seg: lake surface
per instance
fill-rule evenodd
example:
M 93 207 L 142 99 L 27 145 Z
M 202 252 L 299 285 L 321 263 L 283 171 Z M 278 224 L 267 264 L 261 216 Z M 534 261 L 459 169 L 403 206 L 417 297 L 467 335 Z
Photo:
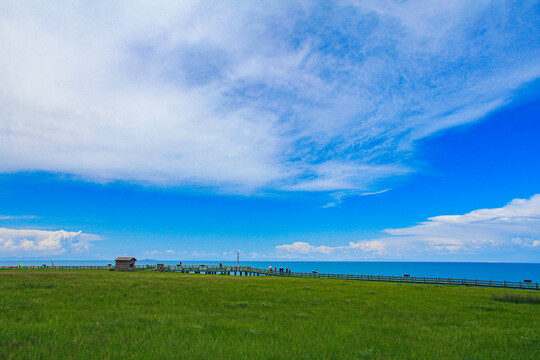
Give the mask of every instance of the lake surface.
M 264 268 L 271 266 L 289 268 L 293 271 L 304 272 L 310 272 L 316 270 L 320 273 L 329 273 L 375 275 L 384 275 L 401 276 L 408 273 L 410 276 L 429 277 L 462 278 L 470 279 L 510 281 L 522 281 L 526 279 L 535 282 L 540 282 L 540 263 L 501 263 L 449 262 L 379 262 L 375 261 L 345 262 L 292 261 L 241 261 L 240 265 Z M 55 260 L 54 265 L 101 265 L 114 264 L 114 260 L 77 261 Z M 0 265 L 15 266 L 20 265 L 40 265 L 44 264 L 51 265 L 52 261 L 0 261 Z M 178 261 L 141 260 L 137 261 L 138 265 L 162 263 L 169 265 L 177 265 Z M 183 264 L 190 265 L 196 264 L 217 265 L 220 261 L 183 261 Z M 221 262 L 225 265 L 236 265 L 236 262 Z

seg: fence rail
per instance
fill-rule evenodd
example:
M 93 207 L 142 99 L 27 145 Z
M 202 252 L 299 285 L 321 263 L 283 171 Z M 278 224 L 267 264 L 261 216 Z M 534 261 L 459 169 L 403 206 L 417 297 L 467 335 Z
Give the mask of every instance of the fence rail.
M 109 269 L 110 267 L 106 265 L 97 265 L 93 266 L 89 265 L 72 265 L 66 266 L 62 265 L 58 266 L 59 265 L 51 266 L 46 265 L 36 266 L 31 265 L 29 266 L 0 266 L 0 270 L 13 270 L 20 269 L 18 270 L 37 269 L 46 269 L 69 270 L 88 270 L 97 269 L 95 270 Z
M 425 284 L 470 286 L 535 290 L 540 290 L 539 283 L 486 280 L 431 277 L 401 276 L 373 275 L 341 274 L 335 274 L 312 272 L 288 272 L 276 271 L 248 266 L 211 266 L 193 265 L 175 266 L 168 265 L 163 268 L 168 272 L 198 273 L 213 274 L 230 274 L 250 276 L 271 276 L 288 277 L 311 278 L 324 278 L 350 280 L 373 281 Z M 47 266 L 0 266 L 0 270 L 50 269 L 61 270 L 114 270 L 113 266 L 98 265 L 96 266 Z M 136 265 L 133 270 L 156 270 L 158 265 Z

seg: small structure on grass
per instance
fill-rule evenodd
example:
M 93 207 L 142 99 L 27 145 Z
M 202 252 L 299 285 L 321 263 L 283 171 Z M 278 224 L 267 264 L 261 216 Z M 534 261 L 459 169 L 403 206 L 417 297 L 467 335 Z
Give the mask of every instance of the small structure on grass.
M 115 260 L 116 264 L 115 269 L 117 271 L 131 271 L 135 270 L 135 263 L 137 259 L 133 257 L 117 257 Z

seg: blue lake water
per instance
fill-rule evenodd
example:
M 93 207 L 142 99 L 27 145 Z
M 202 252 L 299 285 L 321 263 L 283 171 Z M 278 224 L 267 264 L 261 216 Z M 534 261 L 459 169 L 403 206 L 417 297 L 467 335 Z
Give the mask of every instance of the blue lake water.
M 293 271 L 304 272 L 309 272 L 316 270 L 321 273 L 359 274 L 368 275 L 386 275 L 401 276 L 408 273 L 410 276 L 429 277 L 462 278 L 470 279 L 510 281 L 522 281 L 526 279 L 535 282 L 540 282 L 540 263 L 500 263 L 448 262 L 378 262 L 374 261 L 366 262 L 326 262 L 304 261 L 241 261 L 240 265 L 262 268 L 273 266 L 289 268 Z M 113 260 L 75 261 L 54 261 L 54 265 L 106 265 L 114 262 Z M 20 264 L 25 265 L 39 265 L 46 264 L 51 265 L 52 261 L 41 261 L 0 261 L 0 265 L 15 266 Z M 138 265 L 162 263 L 169 265 L 177 265 L 178 261 L 141 260 L 137 262 Z M 194 264 L 217 265 L 220 261 L 183 261 L 183 264 L 190 265 Z M 236 265 L 236 262 L 221 262 L 225 265 Z

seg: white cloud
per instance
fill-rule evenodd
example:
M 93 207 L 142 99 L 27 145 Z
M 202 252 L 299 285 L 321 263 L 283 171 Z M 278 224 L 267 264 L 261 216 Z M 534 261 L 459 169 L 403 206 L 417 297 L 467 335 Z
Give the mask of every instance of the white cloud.
M 291 253 L 303 255 L 311 254 L 315 253 L 330 254 L 335 251 L 335 248 L 330 247 L 326 246 L 320 246 L 316 247 L 305 242 L 294 242 L 293 244 L 287 245 L 288 244 L 276 246 L 276 250 L 281 251 L 288 253 Z
M 33 215 L 32 215 L 0 215 L 0 220 L 21 220 L 36 219 L 40 217 Z
M 256 259 L 268 257 L 265 254 L 261 254 L 257 252 L 252 252 L 240 251 L 240 260 L 242 261 L 246 259 Z M 219 260 L 225 259 L 236 260 L 237 255 L 237 251 L 223 251 L 220 255 L 224 256 L 216 259 L 220 259 Z
M 497 208 L 475 210 L 462 215 L 446 215 L 431 217 L 427 221 L 409 227 L 384 230 L 385 236 L 376 239 L 350 242 L 346 245 L 340 246 L 312 245 L 306 242 L 296 242 L 275 247 L 277 256 L 290 258 L 343 259 L 368 259 L 372 258 L 385 259 L 417 259 L 428 260 L 441 256 L 452 256 L 456 261 L 465 256 L 472 255 L 487 260 L 501 260 L 516 257 L 538 260 L 540 253 L 540 193 L 528 199 L 515 199 L 503 207 Z
M 463 215 L 447 215 L 432 217 L 418 225 L 397 229 L 388 229 L 384 231 L 406 243 L 419 243 L 425 245 L 425 251 L 446 252 L 480 252 L 486 249 L 500 248 L 515 245 L 525 248 L 534 247 L 540 236 L 540 193 L 528 199 L 515 199 L 505 206 L 500 208 L 474 210 Z
M 310 1 L 231 2 L 161 1 L 69 3 L 60 5 L 48 2 L 5 2 L 0 5 L 0 159 L 0 172 L 39 170 L 72 174 L 95 180 L 125 180 L 176 185 L 191 184 L 214 187 L 231 192 L 248 192 L 263 188 L 303 191 L 370 190 L 376 180 L 412 172 L 404 163 L 414 148 L 414 141 L 443 129 L 473 121 L 508 102 L 517 87 L 540 76 L 539 45 L 529 40 L 539 36 L 533 3 L 442 1 L 348 1 L 329 5 L 324 9 Z
M 330 194 L 330 195 L 334 200 L 322 206 L 322 208 L 331 208 L 335 207 L 339 205 L 343 202 L 343 198 L 344 198 L 348 195 L 347 192 L 341 191 L 337 192 L 335 192 Z
M 530 247 L 534 248 L 536 247 L 540 247 L 540 240 L 538 240 L 527 238 L 520 238 L 519 237 L 511 239 L 511 243 L 517 245 L 524 247 Z
M 351 161 L 346 162 L 329 160 L 323 163 L 311 166 L 305 171 L 311 175 L 306 179 L 299 179 L 297 183 L 293 185 L 284 186 L 284 190 L 299 191 L 331 191 L 337 189 L 349 190 L 349 192 L 367 187 L 376 180 L 394 175 L 403 175 L 411 172 L 410 170 L 400 165 L 378 165 L 358 164 Z
M 192 251 L 191 254 L 191 256 L 198 258 L 202 260 L 206 260 L 218 257 L 218 254 L 214 252 L 196 251 Z
M 178 255 L 186 255 L 187 253 L 187 251 L 178 251 L 171 249 L 160 251 L 162 250 L 148 250 L 144 252 L 144 255 L 147 256 L 163 255 L 167 257 L 167 256 Z
M 321 208 L 330 208 L 335 207 L 343 203 L 345 197 L 350 196 L 369 196 L 382 194 L 390 190 L 391 189 L 385 189 L 383 190 L 371 192 L 366 192 L 344 191 L 340 191 L 332 193 L 329 195 L 335 200 L 331 202 L 326 204 Z
M 70 232 L 62 230 L 56 231 L 25 229 L 14 229 L 0 228 L 0 255 L 22 255 L 26 256 L 43 255 L 57 255 L 65 253 L 76 253 L 88 251 L 91 246 L 91 242 L 102 239 L 99 236 L 77 232 Z
M 322 245 L 320 246 L 314 246 L 306 242 L 296 242 L 289 244 L 279 245 L 275 247 L 277 257 L 288 258 L 302 258 L 333 259 L 358 258 L 372 258 L 373 256 L 386 254 L 386 245 L 377 240 L 372 240 L 370 241 L 350 242 L 349 245 L 343 246 L 334 246 L 336 247 Z
M 372 253 L 378 255 L 383 255 L 387 253 L 387 247 L 382 241 L 376 240 L 369 241 L 362 241 L 354 243 L 355 242 L 350 242 L 348 247 L 345 248 L 348 250 L 354 250 L 358 249 L 365 253 Z

